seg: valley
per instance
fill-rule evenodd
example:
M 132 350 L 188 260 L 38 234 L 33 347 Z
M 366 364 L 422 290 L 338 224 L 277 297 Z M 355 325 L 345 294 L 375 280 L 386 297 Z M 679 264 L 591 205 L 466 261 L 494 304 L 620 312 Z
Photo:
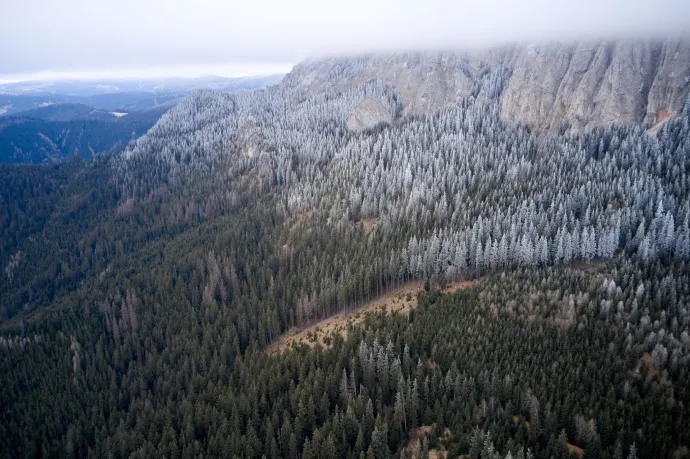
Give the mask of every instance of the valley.
M 690 440 L 690 190 L 690 49 L 685 41 L 638 41 L 519 44 L 474 51 L 415 52 L 311 58 L 299 63 L 279 84 L 233 93 L 212 88 L 197 88 L 149 119 L 148 112 L 65 105 L 41 107 L 29 117 L 0 117 L 0 140 L 25 163 L 0 166 L 0 457 L 210 457 L 396 459 L 440 456 L 479 459 L 687 457 Z
M 188 93 L 203 88 L 229 92 L 251 91 L 281 81 L 282 74 L 256 77 L 230 78 L 205 78 L 160 80 L 131 80 L 100 82 L 29 82 L 0 84 L 0 163 L 56 163 L 73 156 L 88 158 L 96 154 L 123 151 L 129 142 L 146 133 L 159 119 Z

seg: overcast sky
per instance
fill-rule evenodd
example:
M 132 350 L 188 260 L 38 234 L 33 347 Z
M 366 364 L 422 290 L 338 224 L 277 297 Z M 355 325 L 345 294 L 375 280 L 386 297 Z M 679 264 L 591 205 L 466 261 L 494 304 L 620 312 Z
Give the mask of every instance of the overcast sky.
M 690 34 L 690 0 L 418 0 L 246 0 L 242 2 L 231 0 L 1 0 L 2 24 L 0 32 L 0 81 L 43 78 L 123 76 L 193 76 L 202 74 L 239 75 L 283 72 L 308 55 L 411 49 L 490 46 L 508 41 L 525 41 L 662 34 L 675 35 Z

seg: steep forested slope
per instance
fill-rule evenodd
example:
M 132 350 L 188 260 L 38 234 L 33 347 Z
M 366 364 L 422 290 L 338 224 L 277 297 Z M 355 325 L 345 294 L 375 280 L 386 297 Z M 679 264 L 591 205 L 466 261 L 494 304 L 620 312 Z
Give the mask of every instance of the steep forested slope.
M 421 457 L 429 449 L 480 457 L 637 457 L 683 457 L 688 447 L 690 326 L 688 264 L 690 256 L 690 104 L 652 136 L 638 125 L 607 126 L 569 137 L 536 136 L 523 126 L 503 119 L 500 106 L 507 76 L 503 68 L 489 70 L 473 84 L 473 95 L 415 117 L 405 111 L 405 99 L 383 77 L 362 81 L 356 59 L 341 72 L 319 76 L 329 81 L 353 81 L 352 87 L 307 87 L 288 77 L 283 85 L 239 96 L 200 90 L 185 99 L 122 153 L 54 166 L 3 166 L 0 192 L 2 355 L 0 452 L 7 456 L 124 456 L 345 457 Z M 451 279 L 483 277 L 474 288 L 452 296 L 426 291 L 410 315 L 373 315 L 327 349 L 299 347 L 280 356 L 267 356 L 265 348 L 287 330 L 352 307 L 408 280 L 427 280 L 430 289 Z M 351 129 L 353 112 L 364 103 L 368 113 L 387 114 L 389 122 Z

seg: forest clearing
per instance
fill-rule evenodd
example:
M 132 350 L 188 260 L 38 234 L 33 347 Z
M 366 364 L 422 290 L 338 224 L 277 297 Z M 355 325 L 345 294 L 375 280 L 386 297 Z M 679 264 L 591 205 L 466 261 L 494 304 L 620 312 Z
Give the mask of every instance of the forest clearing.
M 346 340 L 349 326 L 357 326 L 362 324 L 369 313 L 388 312 L 393 313 L 406 314 L 417 306 L 417 294 L 424 289 L 424 281 L 412 281 L 390 291 L 352 310 L 346 310 L 301 329 L 295 328 L 289 330 L 267 348 L 266 352 L 270 354 L 280 354 L 298 344 L 305 344 L 312 348 L 317 344 L 329 349 L 337 333 Z M 442 291 L 444 293 L 452 293 L 460 289 L 470 288 L 478 283 L 482 278 L 464 280 L 448 283 Z

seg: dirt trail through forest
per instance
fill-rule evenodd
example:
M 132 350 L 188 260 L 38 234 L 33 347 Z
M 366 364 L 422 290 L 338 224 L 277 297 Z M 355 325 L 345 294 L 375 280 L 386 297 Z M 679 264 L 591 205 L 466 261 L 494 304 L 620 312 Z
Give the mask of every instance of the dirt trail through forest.
M 341 312 L 302 329 L 292 329 L 283 334 L 279 339 L 267 348 L 268 354 L 281 354 L 294 345 L 302 343 L 312 347 L 318 343 L 325 348 L 329 348 L 337 333 L 347 339 L 348 325 L 358 326 L 364 322 L 367 313 L 373 313 L 383 311 L 390 313 L 394 312 L 406 314 L 417 306 L 417 294 L 424 289 L 424 282 L 416 281 L 407 283 L 382 295 L 358 308 Z M 469 288 L 476 284 L 480 279 L 450 282 L 442 292 L 451 293 L 457 290 Z

